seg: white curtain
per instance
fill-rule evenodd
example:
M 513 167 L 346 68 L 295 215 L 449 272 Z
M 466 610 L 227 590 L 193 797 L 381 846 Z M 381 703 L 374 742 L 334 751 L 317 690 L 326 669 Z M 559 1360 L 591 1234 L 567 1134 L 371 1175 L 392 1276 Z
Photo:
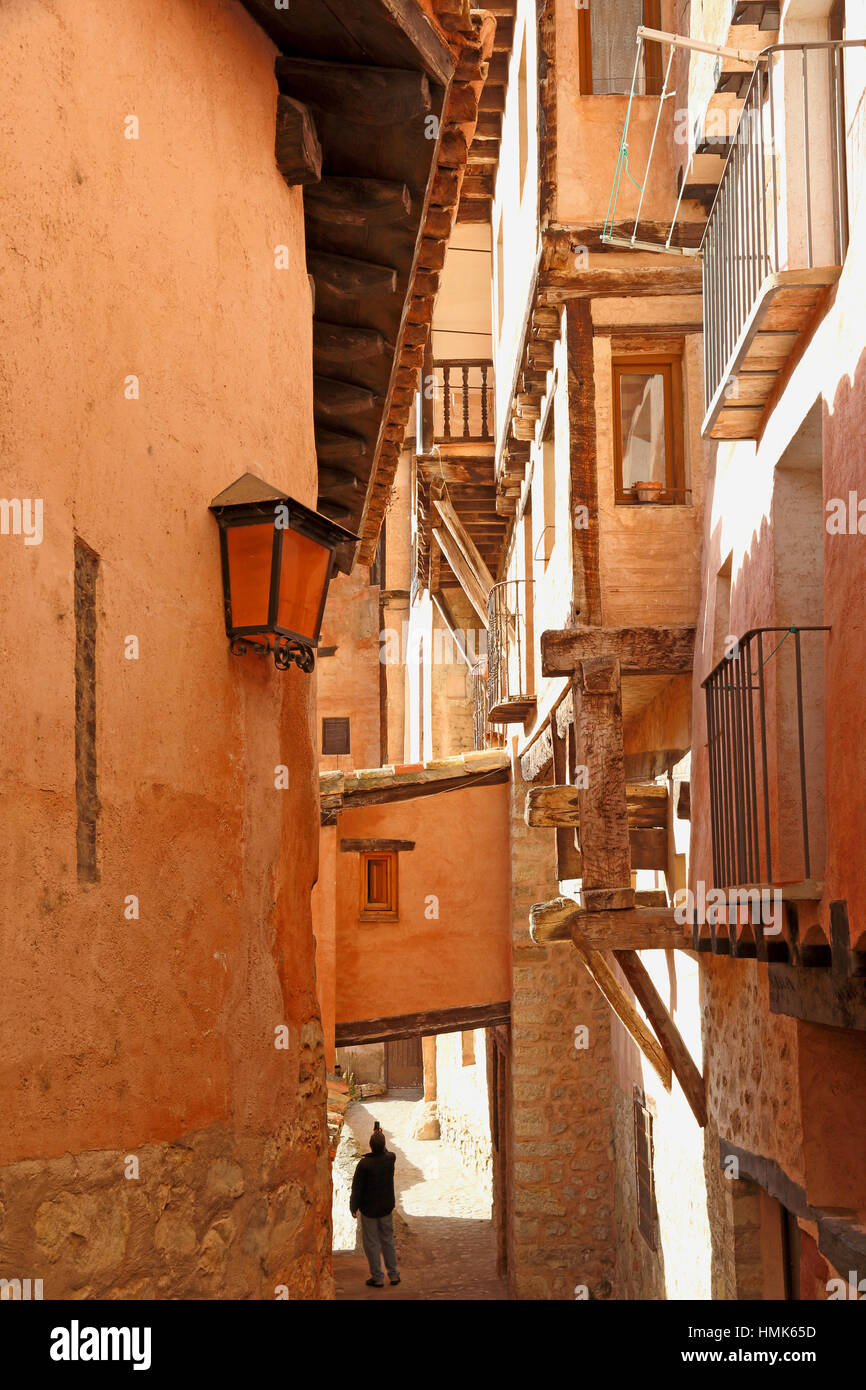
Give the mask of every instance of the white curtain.
M 593 93 L 601 95 L 627 93 L 631 90 L 636 47 L 636 30 L 643 23 L 642 0 L 589 0 Z M 639 70 L 636 91 L 643 92 L 643 73 Z

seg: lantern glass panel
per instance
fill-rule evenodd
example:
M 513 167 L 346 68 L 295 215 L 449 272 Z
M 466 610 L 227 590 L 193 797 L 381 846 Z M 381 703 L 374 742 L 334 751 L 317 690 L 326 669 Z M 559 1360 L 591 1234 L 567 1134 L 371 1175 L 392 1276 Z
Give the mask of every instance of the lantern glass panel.
M 331 550 L 307 536 L 287 529 L 283 534 L 283 545 L 277 621 L 277 625 L 308 639 L 312 645 L 317 641 L 320 611 L 331 562 Z
M 273 553 L 274 528 L 272 521 L 261 524 L 229 526 L 226 532 L 229 566 L 232 624 L 234 628 L 268 627 L 269 603 Z

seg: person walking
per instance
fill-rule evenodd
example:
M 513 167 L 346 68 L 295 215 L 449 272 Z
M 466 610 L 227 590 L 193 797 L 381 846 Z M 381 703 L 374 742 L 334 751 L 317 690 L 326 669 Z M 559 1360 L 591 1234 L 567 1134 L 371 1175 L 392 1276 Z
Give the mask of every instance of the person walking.
M 385 1135 L 376 1121 L 370 1140 L 370 1152 L 359 1160 L 354 1174 L 350 1198 L 350 1211 L 354 1218 L 360 1211 L 363 1248 L 368 1261 L 371 1276 L 365 1283 L 372 1287 L 384 1287 L 383 1257 L 391 1286 L 400 1284 L 400 1273 L 397 1264 L 393 1225 L 393 1213 L 396 1203 L 394 1184 L 396 1155 L 387 1149 Z

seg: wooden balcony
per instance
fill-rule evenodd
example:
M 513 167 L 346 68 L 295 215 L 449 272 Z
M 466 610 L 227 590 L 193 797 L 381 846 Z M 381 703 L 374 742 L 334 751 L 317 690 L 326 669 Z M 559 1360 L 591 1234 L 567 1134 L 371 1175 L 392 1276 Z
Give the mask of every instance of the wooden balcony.
M 841 272 L 848 241 L 843 88 L 845 48 L 866 46 L 866 40 L 771 46 L 760 55 L 744 91 L 740 73 L 728 73 L 727 91 L 720 83 L 716 100 L 743 106 L 726 157 L 702 242 L 705 328 L 704 340 L 706 413 L 701 432 L 716 439 L 756 439 L 789 371 L 819 319 L 828 291 Z M 777 133 L 785 129 L 785 144 L 780 147 Z M 704 156 L 704 178 L 713 177 Z
M 504 724 L 523 724 L 536 708 L 536 698 L 530 687 L 532 664 L 532 633 L 531 580 L 509 580 L 492 585 L 488 601 L 488 722 Z

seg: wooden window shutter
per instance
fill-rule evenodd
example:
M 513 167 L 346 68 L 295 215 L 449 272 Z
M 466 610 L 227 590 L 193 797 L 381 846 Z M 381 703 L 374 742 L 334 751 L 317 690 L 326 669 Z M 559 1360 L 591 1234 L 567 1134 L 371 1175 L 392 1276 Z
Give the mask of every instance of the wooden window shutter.
M 350 719 L 346 717 L 322 718 L 322 756 L 330 756 L 350 754 Z

